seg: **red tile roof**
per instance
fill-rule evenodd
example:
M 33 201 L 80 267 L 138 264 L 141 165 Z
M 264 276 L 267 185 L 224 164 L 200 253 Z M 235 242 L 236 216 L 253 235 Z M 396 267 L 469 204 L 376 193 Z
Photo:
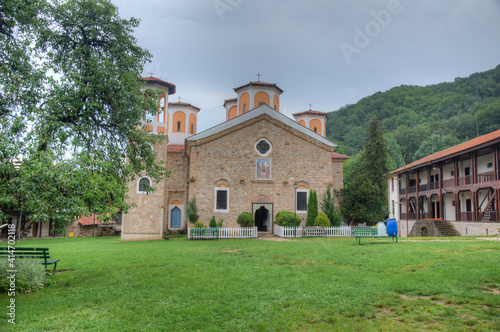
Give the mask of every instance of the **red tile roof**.
M 181 102 L 173 102 L 168 104 L 170 105 L 168 106 L 174 106 L 187 107 L 191 107 L 199 111 L 200 111 L 200 108 L 197 107 L 192 105 L 192 104 Z
M 332 152 L 332 158 L 341 159 L 347 159 L 351 158 L 349 156 L 334 152 Z
M 168 88 L 169 95 L 171 95 L 175 93 L 176 91 L 176 86 L 172 83 L 162 80 L 159 78 L 154 77 L 150 76 L 151 77 L 142 77 L 141 80 L 151 84 L 159 84 L 163 86 Z
M 184 152 L 185 150 L 185 146 L 183 145 L 167 145 L 167 152 Z
M 431 163 L 437 162 L 472 151 L 481 147 L 500 142 L 500 130 L 484 135 L 468 141 L 449 148 L 427 156 L 414 162 L 404 166 L 390 173 L 393 174 L 411 169 L 416 167 L 425 165 Z
M 232 99 L 227 99 L 224 101 L 224 105 L 223 105 L 225 108 L 227 103 L 236 102 L 237 100 L 237 98 L 230 98 Z
M 309 110 L 307 111 L 301 112 L 293 114 L 293 116 L 310 115 L 312 115 L 325 116 L 327 119 L 328 117 L 327 113 L 317 111 L 313 110 Z
M 78 221 L 81 225 L 86 226 L 93 225 L 104 224 L 104 222 L 98 220 L 97 216 L 96 216 L 93 214 L 89 215 L 91 216 L 82 216 Z M 95 217 L 95 221 L 94 219 Z
M 233 89 L 236 92 L 241 89 L 250 86 L 264 86 L 273 87 L 277 89 L 280 93 L 283 93 L 283 90 L 276 85 L 275 83 L 257 82 L 249 82 L 249 83 Z

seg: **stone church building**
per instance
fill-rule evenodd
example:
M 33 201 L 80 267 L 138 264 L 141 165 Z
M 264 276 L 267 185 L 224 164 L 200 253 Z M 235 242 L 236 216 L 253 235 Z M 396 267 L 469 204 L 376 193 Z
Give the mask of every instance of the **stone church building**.
M 212 217 L 224 220 L 224 227 L 237 227 L 236 219 L 239 214 L 246 211 L 253 214 L 259 231 L 272 233 L 275 216 L 280 211 L 296 211 L 305 223 L 307 201 L 310 188 L 316 190 L 319 200 L 329 185 L 339 191 L 343 185 L 343 162 L 349 157 L 335 152 L 337 145 L 325 138 L 327 114 L 311 110 L 294 114 L 295 121 L 280 112 L 280 95 L 284 92 L 276 84 L 261 82 L 252 82 L 234 89 L 236 97 L 225 101 L 226 121 L 198 134 L 197 127 L 199 108 L 185 102 L 168 102 L 169 97 L 177 91 L 175 85 L 154 77 L 145 77 L 146 89 L 157 89 L 162 92 L 159 100 L 160 114 L 147 124 L 154 134 L 167 135 L 168 139 L 154 148 L 159 157 L 172 172 L 170 177 L 159 183 L 154 183 L 145 175 L 128 184 L 130 200 L 138 205 L 123 217 L 121 237 L 123 241 L 161 239 L 165 233 L 185 230 L 188 225 L 186 214 L 187 202 L 196 197 L 200 221 L 207 225 Z M 149 184 L 156 190 L 148 194 L 146 190 Z M 296 199 L 294 185 L 297 184 Z

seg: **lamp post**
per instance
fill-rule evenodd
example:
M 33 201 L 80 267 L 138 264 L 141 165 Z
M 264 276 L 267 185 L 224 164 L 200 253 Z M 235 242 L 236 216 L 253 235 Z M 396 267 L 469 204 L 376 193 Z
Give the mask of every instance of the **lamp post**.
M 295 214 L 294 217 L 294 237 L 296 237 L 296 221 L 297 199 L 297 184 L 295 181 L 294 186 L 294 202 L 295 200 L 294 207 Z

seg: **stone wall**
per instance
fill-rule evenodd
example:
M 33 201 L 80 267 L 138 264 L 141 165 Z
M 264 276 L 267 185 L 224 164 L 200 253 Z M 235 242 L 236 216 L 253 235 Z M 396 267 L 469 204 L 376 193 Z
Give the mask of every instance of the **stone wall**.
M 128 183 L 129 195 L 129 203 L 134 202 L 137 206 L 129 211 L 129 213 L 122 216 L 122 227 L 121 238 L 123 241 L 134 240 L 150 240 L 163 238 L 165 208 L 164 210 L 165 190 L 165 180 L 158 183 L 154 183 L 154 179 L 152 186 L 156 190 L 149 194 L 137 193 L 137 184 L 140 178 L 136 176 L 136 179 Z M 166 140 L 164 142 L 157 144 L 154 148 L 158 155 L 157 159 L 166 163 L 167 152 L 166 147 L 167 143 Z
M 496 235 L 500 235 L 500 223 L 491 223 L 469 222 L 452 222 L 455 228 L 464 236 Z
M 222 217 L 225 226 L 237 226 L 236 219 L 242 211 L 252 212 L 252 203 L 260 199 L 273 203 L 273 221 L 277 212 L 284 210 L 294 211 L 294 183 L 316 190 L 319 202 L 329 183 L 339 191 L 342 187 L 342 161 L 332 162 L 332 149 L 304 135 L 302 137 L 280 124 L 268 119 L 257 119 L 254 123 L 243 126 L 237 130 L 226 134 L 222 133 L 218 138 L 194 145 L 189 153 L 190 157 L 189 175 L 190 181 L 188 191 L 189 199 L 196 195 L 201 222 L 207 224 L 213 215 L 218 219 Z M 229 212 L 214 212 L 215 187 L 222 185 L 229 186 Z M 256 159 L 271 159 L 271 180 L 256 180 Z M 254 148 L 255 144 L 264 138 L 272 144 L 270 155 L 262 156 Z M 299 214 L 304 220 L 306 214 Z
M 166 179 L 165 194 L 164 206 L 166 207 L 166 212 L 164 218 L 164 231 L 166 234 L 169 230 L 168 210 L 170 206 L 176 202 L 180 202 L 183 207 L 183 215 L 185 215 L 185 208 L 187 204 L 186 199 L 187 175 L 187 158 L 183 152 L 167 152 L 167 169 L 172 171 L 170 177 Z M 182 218 L 182 222 L 184 223 L 184 218 Z

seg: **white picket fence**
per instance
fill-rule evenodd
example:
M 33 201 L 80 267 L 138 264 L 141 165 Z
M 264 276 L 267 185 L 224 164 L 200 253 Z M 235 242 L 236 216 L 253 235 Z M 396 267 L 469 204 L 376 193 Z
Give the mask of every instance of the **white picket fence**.
M 345 237 L 352 236 L 352 230 L 350 226 L 329 227 L 319 228 L 297 227 L 296 229 L 293 227 L 287 227 L 275 225 L 275 229 L 274 234 L 280 237 L 339 237 Z
M 228 227 L 217 228 L 217 232 L 214 228 L 204 234 L 193 234 L 192 229 L 188 226 L 188 232 L 187 236 L 189 240 L 206 239 L 224 239 L 247 238 L 257 238 L 257 227 L 240 228 L 240 227 L 236 228 L 232 228 Z

